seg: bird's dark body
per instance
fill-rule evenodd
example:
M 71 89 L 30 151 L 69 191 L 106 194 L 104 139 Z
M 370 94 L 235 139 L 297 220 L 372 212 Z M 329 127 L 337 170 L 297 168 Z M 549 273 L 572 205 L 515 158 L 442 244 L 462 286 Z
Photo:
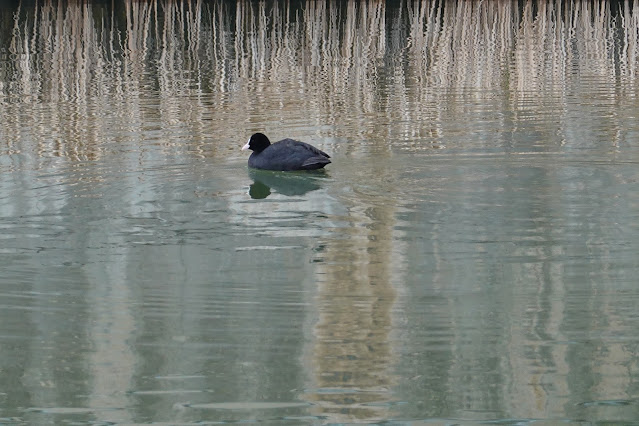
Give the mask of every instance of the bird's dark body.
M 307 143 L 287 138 L 272 144 L 268 143 L 265 148 L 257 144 L 254 148 L 253 137 L 249 142 L 250 148 L 254 151 L 249 158 L 248 163 L 249 166 L 257 169 L 283 171 L 306 170 L 313 170 L 320 169 L 331 163 L 329 155 Z

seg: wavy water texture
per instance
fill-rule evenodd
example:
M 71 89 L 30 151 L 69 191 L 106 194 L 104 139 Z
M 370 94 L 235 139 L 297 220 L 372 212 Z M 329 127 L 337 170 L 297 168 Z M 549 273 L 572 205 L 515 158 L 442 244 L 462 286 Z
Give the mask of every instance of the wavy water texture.
M 162 151 L 176 150 L 182 154 L 233 156 L 231 141 L 236 142 L 238 128 L 245 133 L 259 128 L 282 134 L 286 130 L 305 136 L 314 132 L 325 138 L 363 140 L 374 149 L 388 149 L 389 143 L 415 150 L 446 144 L 445 137 L 459 132 L 447 117 L 465 113 L 463 104 L 455 103 L 456 95 L 470 91 L 505 94 L 511 105 L 512 117 L 491 117 L 515 128 L 537 118 L 526 112 L 547 102 L 547 96 L 558 97 L 548 109 L 548 114 L 557 116 L 559 132 L 573 131 L 570 105 L 591 103 L 591 99 L 559 90 L 577 79 L 601 85 L 602 114 L 615 116 L 611 103 L 635 104 L 639 19 L 635 2 L 544 1 L 438 2 L 282 2 L 125 2 L 115 5 L 47 1 L 34 9 L 19 8 L 13 16 L 4 13 L 5 37 L 0 83 L 1 147 L 4 153 L 26 152 L 79 159 L 94 159 L 111 150 L 139 150 L 138 128 L 162 142 Z M 616 144 L 622 143 L 622 130 L 612 128 L 609 135 Z M 303 128 L 308 116 L 314 117 L 316 129 Z M 25 131 L 36 146 L 23 146 Z M 158 96 L 148 97 L 149 89 Z
M 639 132 L 637 89 L 639 6 L 636 2 L 572 1 L 171 1 L 46 1 L 0 4 L 0 401 L 0 422 L 44 423 L 52 421 L 82 423 L 240 423 L 291 424 L 490 421 L 511 422 L 636 419 L 637 347 L 638 194 Z M 253 131 L 306 140 L 330 153 L 335 162 L 322 174 L 248 173 L 241 147 Z

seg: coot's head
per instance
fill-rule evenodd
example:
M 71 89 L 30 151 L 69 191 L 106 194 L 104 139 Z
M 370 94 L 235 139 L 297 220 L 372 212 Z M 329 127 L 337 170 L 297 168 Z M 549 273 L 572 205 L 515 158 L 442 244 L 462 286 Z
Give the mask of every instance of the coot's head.
M 249 149 L 257 153 L 261 152 L 265 149 L 270 145 L 270 141 L 264 134 L 260 133 L 254 133 L 250 138 L 246 144 L 242 147 L 242 151 L 243 150 Z

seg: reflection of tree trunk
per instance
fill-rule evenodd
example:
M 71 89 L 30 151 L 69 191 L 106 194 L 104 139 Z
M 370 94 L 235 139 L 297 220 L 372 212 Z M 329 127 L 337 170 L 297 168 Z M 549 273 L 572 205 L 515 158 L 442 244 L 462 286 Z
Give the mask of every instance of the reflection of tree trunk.
M 382 419 L 388 408 L 390 389 L 394 384 L 390 369 L 392 365 L 392 345 L 388 338 L 392 325 L 392 310 L 396 296 L 393 284 L 393 265 L 400 259 L 393 259 L 393 242 L 394 207 L 378 204 L 372 201 L 367 209 L 353 208 L 351 214 L 352 225 L 343 239 L 336 239 L 324 252 L 317 298 L 319 319 L 314 331 L 315 340 L 312 354 L 313 386 L 314 391 L 307 398 L 320 406 L 322 415 L 333 414 L 335 421 Z

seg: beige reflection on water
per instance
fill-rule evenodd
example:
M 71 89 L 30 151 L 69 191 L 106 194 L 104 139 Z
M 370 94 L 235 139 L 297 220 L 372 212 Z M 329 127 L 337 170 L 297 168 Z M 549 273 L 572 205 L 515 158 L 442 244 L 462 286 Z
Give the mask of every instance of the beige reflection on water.
M 12 60 L 0 81 L 0 151 L 13 159 L 15 168 L 24 166 L 18 154 L 63 158 L 70 162 L 99 159 L 108 151 L 133 151 L 125 168 L 135 169 L 140 161 L 137 155 L 154 137 L 159 155 L 190 156 L 217 156 L 239 161 L 237 132 L 293 130 L 298 135 L 318 134 L 322 138 L 367 140 L 382 153 L 390 142 L 415 150 L 424 148 L 423 141 L 440 140 L 454 132 L 446 126 L 447 117 L 462 108 L 451 95 L 474 89 L 504 91 L 516 114 L 515 120 L 526 121 L 526 103 L 544 101 L 543 96 L 531 97 L 530 93 L 555 94 L 572 78 L 625 82 L 601 88 L 611 104 L 635 97 L 639 30 L 639 4 L 625 1 L 616 21 L 607 2 L 467 2 L 402 2 L 395 15 L 388 15 L 385 1 L 349 2 L 342 8 L 335 2 L 307 2 L 302 10 L 286 2 L 177 2 L 124 2 L 124 16 L 106 13 L 90 3 L 71 2 L 63 7 L 50 0 L 45 1 L 23 20 L 16 16 L 8 51 Z M 317 404 L 317 411 L 338 421 L 381 419 L 388 408 L 365 404 L 390 401 L 386 390 L 395 384 L 391 335 L 401 287 L 403 249 L 393 233 L 396 207 L 373 199 L 351 207 L 354 223 L 368 225 L 350 228 L 347 237 L 330 248 L 318 269 L 317 320 L 311 340 L 309 400 Z M 526 366 L 517 367 L 522 360 L 511 359 L 514 389 L 529 389 L 529 396 L 506 396 L 513 412 L 532 417 L 541 411 L 561 412 L 541 384 L 543 377 L 525 376 Z M 93 330 L 112 330 L 110 341 L 102 335 L 94 338 L 118 349 L 133 376 L 134 358 L 124 349 L 132 330 L 130 311 L 117 316 L 96 312 Z M 127 387 L 127 374 L 96 382 L 100 394 Z M 562 322 L 563 306 L 553 304 L 548 328 Z M 611 348 L 609 365 L 621 365 L 628 355 Z M 95 377 L 109 376 L 109 370 L 101 371 L 100 353 L 94 358 Z M 567 369 L 564 352 L 553 352 L 557 369 Z M 342 153 L 369 148 L 351 144 L 338 148 Z M 524 331 L 511 344 L 530 345 Z M 336 388 L 357 391 L 349 394 L 321 391 Z M 115 283 L 121 280 L 117 271 L 107 272 Z
M 374 421 L 388 418 L 391 408 L 388 403 L 394 402 L 391 389 L 398 382 L 392 371 L 395 359 L 391 335 L 394 319 L 393 312 L 397 296 L 396 286 L 402 281 L 401 260 L 405 255 L 403 245 L 397 241 L 397 235 L 393 227 L 396 208 L 379 197 L 371 196 L 364 204 L 349 207 L 353 227 L 347 228 L 343 238 L 336 240 L 326 249 L 318 266 L 316 305 L 318 319 L 313 331 L 312 346 L 306 360 L 311 377 L 307 393 L 301 395 L 316 405 L 314 412 L 335 422 L 348 422 L 360 420 Z M 385 164 L 377 164 L 382 173 Z
M 392 140 L 418 150 L 417 139 L 441 139 L 453 129 L 446 129 L 447 116 L 456 114 L 463 105 L 456 104 L 450 94 L 474 89 L 506 91 L 520 120 L 526 120 L 526 102 L 543 102 L 543 96 L 531 97 L 531 93 L 553 93 L 573 78 L 623 79 L 626 84 L 605 91 L 614 98 L 634 97 L 637 47 L 637 4 L 624 3 L 618 20 L 613 20 L 608 2 L 524 2 L 522 7 L 511 1 L 471 2 L 401 2 L 395 14 L 387 14 L 385 1 L 349 2 L 344 7 L 332 2 L 313 2 L 296 9 L 290 3 L 214 2 L 124 2 L 124 19 L 92 4 L 69 3 L 63 7 L 50 0 L 23 19 L 17 13 L 9 47 L 12 62 L 0 84 L 0 113 L 6 118 L 0 125 L 4 153 L 22 151 L 80 159 L 96 159 L 113 143 L 130 143 L 142 129 L 156 129 L 164 146 L 195 154 L 237 158 L 238 128 L 247 133 L 262 129 L 279 137 L 288 127 L 299 134 L 370 141 L 381 146 Z M 117 119 L 120 133 L 105 124 Z M 20 145 L 35 140 L 37 147 Z M 113 30 L 122 24 L 124 31 Z

